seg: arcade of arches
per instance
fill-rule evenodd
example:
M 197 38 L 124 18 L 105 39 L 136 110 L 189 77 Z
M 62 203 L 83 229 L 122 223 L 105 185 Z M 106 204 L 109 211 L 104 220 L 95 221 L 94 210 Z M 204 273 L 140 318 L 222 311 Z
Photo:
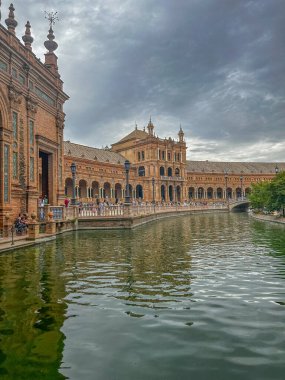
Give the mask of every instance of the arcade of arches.
M 91 202 L 104 199 L 113 203 L 123 202 L 126 194 L 126 178 L 124 166 L 124 162 L 127 158 L 131 163 L 129 180 L 130 186 L 130 195 L 133 200 L 149 202 L 221 202 L 247 197 L 251 190 L 251 184 L 261 181 L 269 180 L 275 175 L 276 163 L 252 163 L 234 162 L 230 163 L 202 161 L 186 161 L 186 148 L 181 129 L 178 141 L 157 138 L 142 130 L 136 129 L 118 143 L 114 144 L 110 149 L 100 149 L 87 147 L 69 142 L 65 142 L 65 193 L 67 197 L 72 198 L 72 181 L 70 169 L 71 163 L 75 162 L 77 167 L 75 192 L 77 199 L 83 202 Z M 280 169 L 285 169 L 285 164 L 278 163 Z

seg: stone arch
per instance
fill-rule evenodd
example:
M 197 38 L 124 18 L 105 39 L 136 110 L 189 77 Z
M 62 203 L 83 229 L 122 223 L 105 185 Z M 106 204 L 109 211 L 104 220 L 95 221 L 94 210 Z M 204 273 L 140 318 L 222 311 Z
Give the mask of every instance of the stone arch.
M 245 190 L 245 197 L 248 197 L 251 193 L 251 188 L 247 187 Z
M 165 169 L 162 165 L 160 168 L 160 176 L 164 176 L 165 174 Z
M 213 189 L 214 188 L 210 187 L 208 188 L 207 189 L 207 199 L 212 199 L 213 197 Z
M 161 201 L 165 201 L 166 199 L 166 192 L 165 185 L 161 185 Z
M 145 176 L 145 167 L 143 166 L 139 166 L 138 171 L 138 176 Z
M 175 176 L 180 176 L 180 170 L 181 169 L 177 168 L 175 170 Z
M 122 197 L 122 185 L 118 183 L 116 183 L 115 186 L 115 198 L 116 200 L 120 200 Z
M 167 172 L 168 177 L 172 177 L 172 168 L 170 167 L 168 167 Z
M 170 184 L 168 189 L 169 195 L 169 201 L 172 202 L 174 200 L 173 195 L 173 186 L 171 185 Z
M 66 178 L 65 181 L 65 196 L 69 198 L 73 198 L 73 182 L 71 178 Z
M 142 201 L 143 197 L 143 188 L 141 184 L 138 184 L 136 187 L 136 197 L 137 199 L 141 199 Z
M 181 188 L 178 184 L 176 187 L 176 200 L 177 202 L 181 202 Z
M 242 191 L 240 187 L 237 187 L 235 190 L 236 195 L 236 199 L 241 198 L 242 194 Z
M 228 199 L 232 199 L 233 193 L 233 192 L 232 188 L 228 187 L 226 191 L 226 198 Z
M 86 180 L 81 179 L 79 182 L 78 187 L 79 194 L 79 198 L 87 198 L 87 184 Z
M 222 199 L 223 197 L 223 189 L 219 187 L 218 189 L 217 187 L 217 197 L 218 199 Z
M 204 197 L 204 188 L 200 187 L 198 189 L 198 199 L 203 199 Z
M 106 199 L 106 198 L 110 199 L 111 197 L 111 184 L 109 182 L 105 182 L 103 186 L 103 198 Z
M 195 197 L 195 191 L 194 187 L 189 187 L 188 190 L 188 198 L 190 199 L 194 199 Z
M 92 198 L 96 198 L 99 199 L 99 192 L 100 186 L 98 181 L 93 181 L 91 187 L 91 196 Z

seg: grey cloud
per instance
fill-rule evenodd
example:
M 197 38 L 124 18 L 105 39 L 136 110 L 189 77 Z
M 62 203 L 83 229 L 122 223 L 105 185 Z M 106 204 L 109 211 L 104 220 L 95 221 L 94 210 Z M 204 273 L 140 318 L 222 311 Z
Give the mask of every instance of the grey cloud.
M 67 119 L 65 131 L 67 137 L 82 143 L 93 141 L 96 146 L 110 144 L 130 131 L 136 120 L 140 128 L 146 124 L 151 113 L 159 137 L 176 137 L 180 122 L 188 139 L 199 139 L 205 142 L 205 150 L 188 152 L 193 159 L 204 154 L 204 159 L 211 159 L 208 155 L 230 160 L 237 155 L 243 159 L 260 160 L 260 153 L 256 144 L 266 141 L 268 147 L 284 140 L 285 65 L 284 26 L 285 4 L 283 0 L 136 0 L 83 0 L 79 2 L 74 0 L 44 1 L 29 0 L 25 2 L 15 0 L 16 13 L 23 32 L 26 19 L 30 19 L 35 38 L 34 49 L 42 55 L 44 51 L 43 44 L 48 29 L 43 16 L 43 10 L 57 9 L 61 20 L 55 27 L 56 40 L 59 44 L 58 54 L 60 71 L 65 84 L 65 90 L 71 97 L 65 108 Z M 284 148 L 272 154 L 268 148 L 263 154 L 264 160 L 284 160 Z M 211 147 L 210 152 L 207 146 L 207 140 Z

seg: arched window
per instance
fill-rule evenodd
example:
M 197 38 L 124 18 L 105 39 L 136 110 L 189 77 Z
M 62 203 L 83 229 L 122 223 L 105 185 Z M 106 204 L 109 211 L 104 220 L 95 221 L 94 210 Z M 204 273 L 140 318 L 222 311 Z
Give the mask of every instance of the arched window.
M 213 197 L 213 190 L 211 187 L 207 189 L 207 197 L 208 199 L 212 199 Z
M 170 177 L 172 177 L 172 169 L 170 166 L 167 171 L 167 175 Z
M 144 166 L 140 166 L 138 169 L 138 176 L 145 176 L 145 167 Z
M 143 189 L 142 185 L 137 185 L 136 188 L 136 198 L 142 200 L 143 198 Z
M 142 153 L 138 152 L 138 161 L 142 160 L 141 159 L 141 154 Z
M 193 187 L 190 187 L 188 190 L 188 195 L 189 199 L 193 199 L 195 196 L 195 191 Z
M 146 159 L 145 158 L 145 154 L 143 150 L 141 153 L 142 160 Z
M 222 199 L 223 197 L 223 192 L 222 188 L 217 188 L 217 197 L 218 199 Z
M 198 190 L 198 198 L 200 199 L 204 198 L 204 189 L 201 187 L 199 187 Z
M 161 185 L 161 201 L 164 202 L 165 200 L 165 185 Z
M 175 175 L 178 176 L 180 175 L 180 171 L 179 168 L 176 168 L 175 171 Z
M 165 175 L 165 171 L 164 167 L 160 167 L 160 175 L 163 176 Z

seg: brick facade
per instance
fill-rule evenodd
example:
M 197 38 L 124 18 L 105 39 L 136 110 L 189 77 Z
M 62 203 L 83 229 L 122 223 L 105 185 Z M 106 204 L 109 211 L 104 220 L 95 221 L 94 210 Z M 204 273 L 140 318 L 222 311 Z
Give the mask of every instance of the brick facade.
M 0 156 L 0 230 L 8 217 L 13 218 L 20 212 L 25 212 L 29 213 L 37 209 L 38 200 L 40 196 L 47 195 L 51 204 L 61 202 L 64 196 L 64 181 L 62 177 L 63 167 L 63 135 L 64 119 L 63 104 L 68 98 L 62 89 L 63 83 L 58 72 L 56 55 L 50 51 L 46 54 L 46 60 L 43 64 L 34 54 L 31 47 L 33 39 L 30 33 L 30 25 L 28 21 L 23 37 L 24 45 L 16 36 L 16 24 L 14 10 L 11 4 L 9 16 L 5 21 L 7 28 L 0 24 Z

